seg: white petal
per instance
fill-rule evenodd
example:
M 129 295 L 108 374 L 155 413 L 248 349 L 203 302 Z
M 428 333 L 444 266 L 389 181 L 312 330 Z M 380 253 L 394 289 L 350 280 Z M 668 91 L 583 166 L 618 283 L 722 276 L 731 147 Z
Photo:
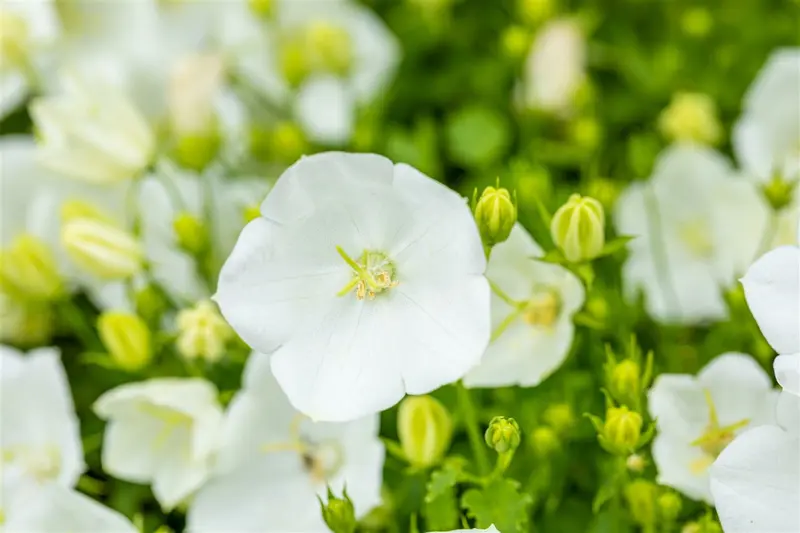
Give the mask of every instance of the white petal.
M 790 433 L 800 435 L 800 396 L 785 391 L 780 393 L 777 404 L 776 411 L 776 417 L 778 424 L 785 430 Z
M 774 349 L 781 354 L 788 354 L 800 352 L 800 248 L 796 247 L 784 246 L 767 253 L 752 265 L 742 280 L 747 302 L 762 332 Z
M 686 442 L 690 442 L 702 435 L 709 421 L 709 413 L 702 387 L 697 382 L 693 376 L 680 374 L 662 374 L 657 377 L 648 394 L 648 403 L 650 414 L 657 421 L 659 432 L 679 437 Z
M 712 503 L 712 497 L 709 487 L 707 466 L 711 465 L 711 459 L 706 456 L 699 447 L 693 446 L 682 438 L 659 434 L 654 440 L 652 449 L 653 457 L 658 470 L 658 483 L 675 488 L 691 498 Z M 693 465 L 697 465 L 698 471 L 692 471 Z M 705 469 L 700 469 L 703 464 L 707 465 Z
M 117 420 L 110 421 L 106 427 L 102 451 L 102 460 L 103 468 L 109 473 L 118 478 L 139 483 L 149 483 L 156 471 L 158 449 L 154 449 L 153 443 L 165 430 L 163 421 L 142 415 L 124 417 Z
M 341 145 L 346 143 L 352 135 L 355 121 L 355 104 L 353 96 L 342 81 L 333 77 L 321 76 L 309 79 L 301 87 L 295 105 L 295 110 L 298 121 L 306 133 L 309 139 L 315 142 L 331 145 Z
M 368 103 L 373 100 L 377 93 L 387 85 L 399 62 L 401 54 L 399 43 L 380 18 L 372 10 L 353 5 L 353 11 L 348 24 L 354 43 L 355 52 L 354 65 L 354 70 L 351 81 L 356 97 L 360 102 Z M 352 5 L 347 3 L 342 3 L 343 7 Z
M 183 427 L 172 430 L 172 434 L 163 443 L 164 452 L 158 459 L 157 467 L 153 477 L 152 489 L 155 497 L 165 511 L 169 511 L 187 498 L 205 482 L 209 474 L 209 468 L 208 457 L 194 459 L 185 453 L 184 444 L 190 437 L 189 429 Z
M 773 165 L 773 155 L 766 144 L 769 140 L 753 116 L 746 114 L 736 122 L 733 129 L 731 141 L 738 160 L 748 175 L 766 182 L 772 175 Z
M 781 386 L 787 391 L 800 396 L 800 353 L 794 354 L 780 355 L 775 359 L 773 363 L 776 379 Z
M 764 426 L 746 432 L 739 436 L 725 449 L 711 468 L 711 489 L 722 525 L 726 533 L 780 532 L 800 531 L 800 511 L 797 504 L 800 499 L 800 441 L 797 436 L 792 436 L 776 426 Z

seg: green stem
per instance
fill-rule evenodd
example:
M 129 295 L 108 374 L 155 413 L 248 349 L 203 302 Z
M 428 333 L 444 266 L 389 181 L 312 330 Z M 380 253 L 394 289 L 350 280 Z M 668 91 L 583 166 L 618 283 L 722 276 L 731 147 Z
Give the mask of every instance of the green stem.
M 459 381 L 455 384 L 457 389 L 459 407 L 468 436 L 474 458 L 477 463 L 480 474 L 484 476 L 488 474 L 490 469 L 486 446 L 482 437 L 480 427 L 470 395 L 469 391 L 464 387 L 463 382 Z
M 97 334 L 92 324 L 90 324 L 83 312 L 71 299 L 67 299 L 57 304 L 58 314 L 61 318 L 72 330 L 76 336 L 83 344 L 85 349 L 101 352 L 105 349 Z

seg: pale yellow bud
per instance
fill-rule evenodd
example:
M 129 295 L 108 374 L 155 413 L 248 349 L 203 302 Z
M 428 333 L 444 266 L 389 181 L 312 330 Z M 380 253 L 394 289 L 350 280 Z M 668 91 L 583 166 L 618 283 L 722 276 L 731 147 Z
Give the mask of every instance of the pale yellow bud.
M 97 328 L 101 339 L 112 359 L 120 368 L 130 371 L 136 371 L 146 366 L 152 358 L 151 339 L 150 331 L 144 321 L 137 315 L 125 312 L 103 312 L 98 319 Z
M 678 141 L 691 141 L 703 144 L 715 145 L 720 139 L 722 134 L 722 128 L 718 118 L 715 103 L 708 95 L 696 93 L 678 93 L 673 96 L 671 103 L 661 114 L 659 118 L 659 127 L 662 134 L 668 139 Z
M 631 454 L 626 460 L 626 468 L 631 471 L 637 473 L 642 473 L 646 465 L 645 459 L 641 455 L 637 454 Z
M 610 369 L 608 377 L 608 383 L 609 391 L 615 399 L 630 405 L 634 405 L 637 402 L 642 390 L 640 365 L 632 359 L 626 359 L 613 365 Z
M 602 204 L 593 198 L 573 194 L 565 204 L 557 210 L 551 221 L 551 235 L 555 243 L 562 251 L 567 260 L 574 263 L 590 260 L 598 256 L 601 252 L 605 243 L 605 216 Z
M 485 441 L 488 446 L 500 454 L 511 452 L 515 450 L 519 446 L 521 439 L 521 432 L 518 424 L 514 418 L 499 416 L 494 416 L 491 421 L 484 435 Z
M 110 223 L 91 218 L 76 218 L 63 223 L 61 230 L 61 240 L 69 256 L 75 264 L 84 270 L 102 279 L 128 279 L 143 269 L 144 255 L 141 243 L 130 233 Z
M 211 362 L 216 362 L 224 355 L 226 344 L 233 336 L 233 331 L 220 314 L 215 304 L 207 300 L 198 302 L 193 308 L 180 310 L 177 317 L 178 337 L 176 344 L 179 352 L 186 359 L 204 359 Z
M 400 405 L 398 412 L 398 434 L 403 451 L 407 460 L 414 466 L 425 468 L 436 464 L 441 460 L 449 447 L 453 429 L 450 415 L 446 408 L 437 400 L 430 396 L 409 396 L 404 399 Z
M 23 300 L 47 301 L 57 299 L 65 293 L 65 287 L 54 257 L 47 245 L 39 239 L 29 234 L 23 234 L 16 237 L 8 246 L 0 251 L 0 287 L 3 291 L 16 298 Z

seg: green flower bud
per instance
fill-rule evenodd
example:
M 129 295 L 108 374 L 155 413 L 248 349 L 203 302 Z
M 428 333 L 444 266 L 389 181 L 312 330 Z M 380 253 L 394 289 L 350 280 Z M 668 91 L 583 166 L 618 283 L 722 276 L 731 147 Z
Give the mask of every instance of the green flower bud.
M 679 495 L 672 491 L 667 491 L 660 495 L 657 500 L 657 505 L 661 519 L 668 522 L 674 522 L 678 517 L 682 508 L 682 501 Z
M 174 147 L 174 157 L 177 163 L 185 168 L 199 172 L 203 171 L 217 156 L 221 143 L 220 135 L 215 131 L 210 132 L 194 134 L 181 134 L 178 138 Z
M 488 428 L 485 433 L 485 440 L 488 446 L 501 454 L 516 450 L 520 443 L 521 437 L 521 433 L 518 423 L 512 418 L 508 418 L 501 416 L 496 416 L 491 420 Z
M 262 19 L 270 19 L 274 14 L 276 0 L 247 0 L 248 7 L 253 14 Z
M 571 140 L 579 147 L 587 150 L 591 150 L 597 147 L 602 137 L 602 130 L 599 122 L 593 118 L 587 117 L 582 117 L 572 122 L 570 126 L 569 132 Z
M 128 371 L 136 371 L 146 366 L 152 358 L 151 341 L 150 332 L 146 324 L 139 316 L 124 312 L 110 312 L 103 312 L 98 319 L 97 327 L 99 335 L 114 362 L 121 368 Z
M 354 533 L 357 524 L 354 507 L 345 489 L 341 498 L 335 496 L 328 486 L 327 504 L 324 504 L 320 498 L 320 505 L 323 519 L 332 533 Z
M 504 188 L 497 188 L 489 186 L 485 188 L 475 206 L 475 218 L 483 241 L 486 246 L 491 246 L 503 242 L 507 239 L 517 220 L 517 208 L 508 190 Z
M 555 9 L 556 0 L 518 0 L 518 9 L 520 17 L 527 23 L 531 25 L 538 25 L 546 19 L 551 16 Z
M 628 484 L 624 490 L 624 495 L 634 522 L 643 527 L 651 527 L 656 522 L 656 500 L 658 491 L 658 487 L 653 483 L 642 479 L 638 479 Z
M 169 306 L 167 299 L 162 289 L 156 285 L 152 284 L 147 284 L 136 292 L 134 296 L 134 304 L 136 313 L 147 321 L 152 322 L 157 322 Z
M 663 110 L 659 118 L 659 129 L 665 138 L 676 141 L 688 141 L 703 144 L 713 145 L 718 142 L 722 134 L 722 126 L 718 118 L 715 102 L 708 95 L 697 93 L 677 93 L 673 97 L 669 106 Z
M 687 9 L 683 14 L 681 21 L 682 28 L 685 33 L 693 37 L 703 37 L 707 35 L 713 26 L 713 18 L 710 12 L 707 8 L 700 6 L 696 6 Z
M 558 435 L 563 436 L 569 434 L 575 425 L 576 419 L 573 408 L 568 403 L 553 404 L 547 407 L 543 414 L 543 418 L 546 423 L 555 430 Z
M 541 426 L 534 429 L 530 436 L 530 441 L 535 454 L 539 457 L 544 458 L 553 454 L 561 448 L 561 442 L 555 430 L 547 426 Z
M 49 301 L 61 297 L 65 292 L 65 287 L 59 272 L 55 258 L 46 244 L 36 237 L 26 234 L 20 234 L 8 246 L 0 251 L 0 289 L 7 294 L 22 301 Z
M 621 455 L 626 455 L 635 451 L 639 443 L 643 422 L 642 418 L 640 414 L 631 410 L 624 406 L 619 407 L 610 407 L 607 412 L 602 434 L 600 437 L 601 443 L 609 452 Z
M 25 347 L 41 346 L 49 343 L 54 327 L 54 314 L 50 305 L 46 303 L 20 301 L 0 292 L 0 342 L 6 342 Z
M 711 515 L 707 515 L 697 521 L 685 524 L 680 533 L 723 533 L 721 526 Z
M 531 37 L 527 29 L 521 26 L 515 25 L 511 25 L 505 29 L 501 35 L 501 44 L 504 52 L 509 58 L 516 59 L 523 57 L 527 52 L 530 46 L 531 41 Z
M 562 251 L 566 259 L 571 262 L 577 263 L 593 259 L 601 253 L 605 242 L 605 219 L 603 207 L 598 201 L 590 197 L 583 197 L 574 193 L 567 202 L 554 215 L 551 222 L 551 233 L 553 240 Z
M 798 180 L 787 181 L 777 174 L 770 181 L 763 185 L 762 190 L 765 197 L 774 211 L 778 211 L 788 206 L 792 203 L 794 197 L 794 193 Z
M 187 252 L 193 255 L 198 255 L 206 249 L 209 243 L 208 231 L 203 221 L 188 212 L 184 211 L 177 214 L 173 222 L 173 227 L 178 245 Z
M 634 405 L 638 400 L 641 393 L 641 370 L 640 365 L 631 359 L 625 359 L 611 366 L 607 378 L 609 391 L 614 398 L 623 403 L 630 405 Z
M 453 429 L 451 416 L 445 407 L 437 400 L 430 396 L 408 396 L 402 401 L 398 410 L 397 430 L 401 445 L 406 458 L 410 464 L 417 467 L 426 468 L 437 464 L 443 457 L 449 447 Z

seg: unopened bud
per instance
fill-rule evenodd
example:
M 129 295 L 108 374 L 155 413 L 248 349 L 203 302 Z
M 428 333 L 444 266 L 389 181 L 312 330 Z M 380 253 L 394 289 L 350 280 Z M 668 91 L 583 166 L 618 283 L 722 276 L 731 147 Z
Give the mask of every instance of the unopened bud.
M 217 310 L 216 306 L 213 302 L 207 300 L 198 302 L 193 308 L 184 309 L 179 312 L 176 320 L 179 332 L 176 344 L 180 354 L 187 359 L 194 359 L 201 358 L 211 362 L 216 362 L 224 355 L 226 344 L 233 336 L 233 331 Z
M 21 301 L 0 292 L 0 342 L 6 342 L 25 347 L 32 346 L 40 346 L 48 343 L 53 332 L 54 326 L 54 318 L 50 304 L 37 302 Z
M 674 522 L 678 517 L 682 508 L 682 501 L 679 495 L 672 491 L 667 491 L 659 496 L 657 502 L 659 512 L 661 519 L 667 522 Z
M 543 414 L 543 418 L 546 423 L 555 430 L 557 434 L 562 436 L 570 433 L 576 422 L 575 414 L 573 408 L 568 403 L 560 403 L 556 404 L 552 404 L 546 408 Z
M 0 250 L 0 289 L 13 297 L 21 300 L 44 301 L 54 300 L 64 294 L 65 288 L 54 257 L 47 245 L 39 239 L 31 235 L 23 234 L 16 237 L 7 248 Z
M 508 418 L 500 416 L 496 416 L 491 420 L 488 428 L 485 433 L 485 440 L 488 446 L 500 454 L 506 453 L 514 450 L 519 446 L 521 438 L 521 433 L 518 423 L 512 418 Z
M 213 129 L 207 132 L 201 133 L 181 133 L 178 137 L 175 144 L 173 154 L 176 162 L 183 167 L 198 172 L 202 171 L 217 157 L 221 143 L 221 139 L 218 132 Z
M 136 292 L 134 296 L 134 304 L 137 314 L 150 322 L 157 322 L 168 308 L 168 303 L 163 290 L 155 284 L 147 284 Z
M 643 421 L 640 414 L 631 410 L 625 406 L 619 407 L 610 407 L 607 411 L 602 433 L 600 437 L 601 443 L 609 452 L 621 455 L 626 455 L 632 453 L 638 446 L 641 436 Z
M 204 251 L 207 247 L 209 242 L 207 229 L 202 220 L 188 212 L 184 211 L 177 214 L 173 222 L 173 227 L 178 245 L 184 250 L 193 255 L 198 255 Z
M 452 421 L 449 412 L 439 401 L 430 396 L 409 396 L 404 399 L 400 405 L 398 412 L 398 434 L 405 457 L 411 465 L 424 468 L 437 464 L 443 457 L 449 447 L 452 435 Z
M 605 242 L 605 217 L 602 204 L 593 198 L 573 194 L 567 202 L 554 215 L 551 222 L 551 233 L 553 240 L 562 251 L 566 259 L 571 262 L 577 263 L 593 259 L 601 253 Z
M 535 453 L 539 457 L 544 458 L 553 454 L 559 450 L 561 446 L 560 440 L 555 430 L 547 426 L 538 426 L 531 434 L 529 439 Z
M 661 114 L 659 120 L 659 129 L 666 139 L 677 141 L 687 141 L 711 145 L 717 144 L 722 134 L 722 127 L 717 116 L 715 103 L 708 95 L 696 93 L 678 93 L 673 96 L 671 103 Z
M 336 497 L 328 486 L 327 505 L 320 500 L 321 511 L 323 519 L 332 533 L 354 533 L 356 529 L 356 520 L 354 507 L 345 489 L 342 498 Z
M 275 0 L 247 0 L 248 6 L 251 12 L 260 18 L 269 19 L 274 15 L 275 5 Z
M 528 30 L 524 27 L 516 25 L 511 25 L 505 29 L 501 35 L 501 43 L 504 53 L 509 57 L 513 59 L 518 59 L 524 56 L 529 49 L 531 42 L 531 36 Z
M 631 454 L 626 460 L 626 468 L 632 472 L 639 473 L 643 472 L 646 465 L 645 459 L 641 455 L 637 454 Z
M 771 180 L 764 184 L 762 189 L 764 196 L 774 211 L 778 211 L 792 204 L 794 197 L 794 193 L 798 183 L 798 179 L 790 180 L 785 179 L 779 175 L 775 175 Z
M 640 365 L 631 359 L 626 359 L 611 365 L 608 377 L 608 383 L 609 391 L 614 398 L 623 403 L 630 405 L 635 405 L 641 394 L 641 372 Z
M 518 10 L 521 18 L 527 23 L 531 25 L 537 25 L 552 15 L 554 8 L 554 0 L 518 0 Z
M 685 524 L 680 533 L 724 533 L 721 526 L 711 515 L 707 515 L 697 521 Z
M 508 190 L 504 188 L 497 188 L 489 186 L 485 188 L 475 206 L 475 218 L 483 241 L 486 246 L 493 246 L 507 239 L 517 220 L 517 208 Z
M 144 261 L 144 253 L 141 243 L 130 233 L 103 220 L 92 218 L 74 218 L 64 222 L 61 229 L 61 240 L 70 258 L 82 269 L 102 279 L 108 280 L 129 278 L 141 271 Z
M 152 358 L 151 339 L 150 331 L 144 321 L 137 315 L 125 312 L 103 312 L 98 319 L 97 328 L 101 339 L 112 359 L 120 368 L 130 371 L 136 371 L 146 366 Z
M 642 479 L 638 479 L 628 484 L 624 490 L 624 495 L 634 522 L 640 526 L 646 528 L 651 527 L 656 521 L 656 500 L 658 491 L 658 487 L 653 483 Z

